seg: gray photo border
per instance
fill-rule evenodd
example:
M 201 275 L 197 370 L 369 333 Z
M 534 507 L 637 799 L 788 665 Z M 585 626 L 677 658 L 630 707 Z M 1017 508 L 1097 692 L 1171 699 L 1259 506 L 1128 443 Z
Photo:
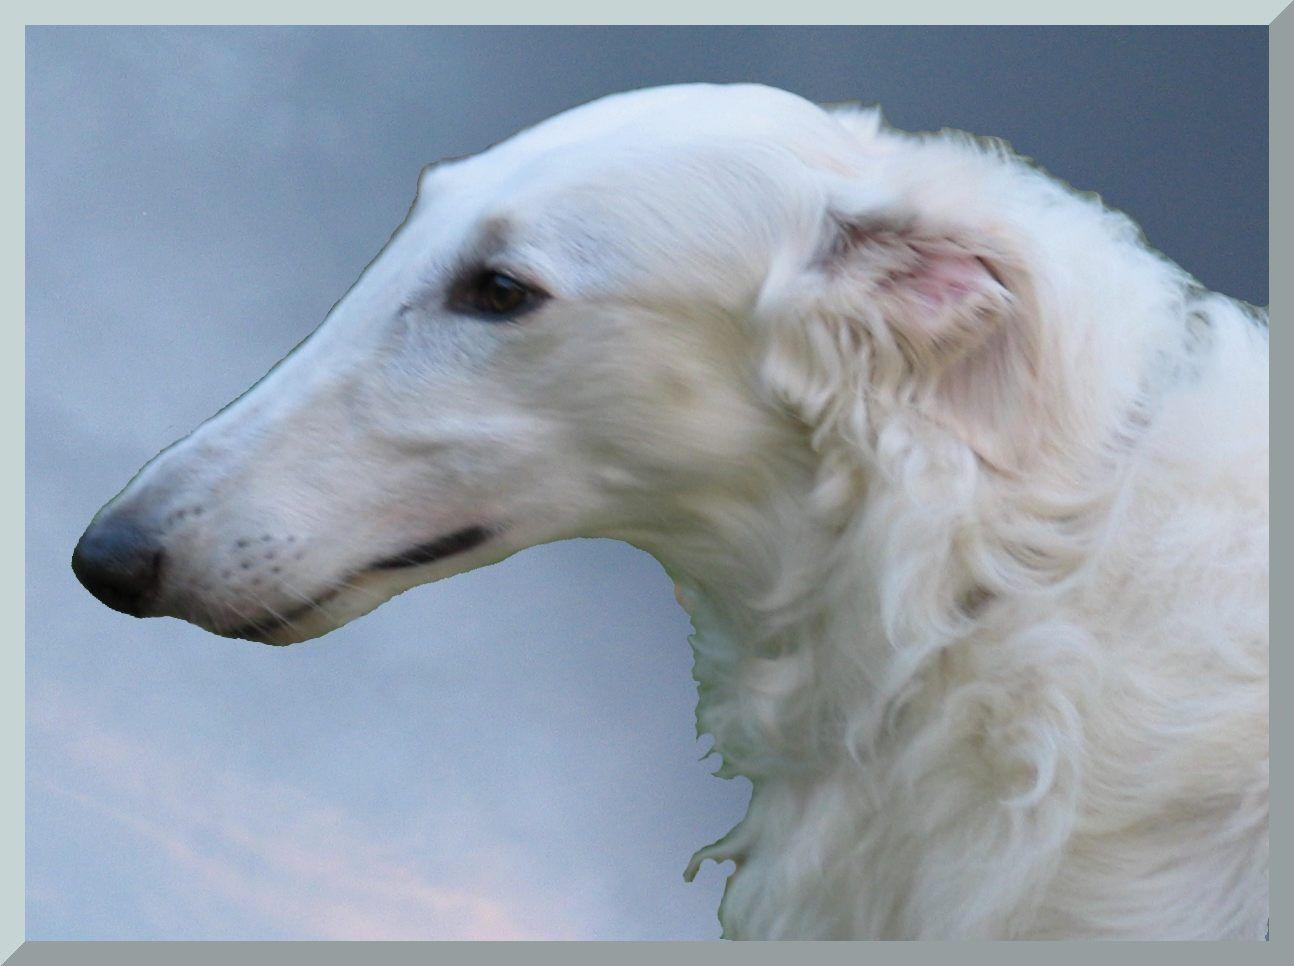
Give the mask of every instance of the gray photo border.
M 563 962 L 602 962 L 608 955 L 629 962 L 658 955 L 719 961 L 735 957 L 855 957 L 859 951 L 850 943 L 745 944 L 702 943 L 565 943 L 559 944 L 359 942 L 25 942 L 24 847 L 24 466 L 13 457 L 0 480 L 4 490 L 0 593 L 4 594 L 0 715 L 0 787 L 0 953 L 4 966 L 74 963 L 120 964 L 224 963 L 327 964 L 352 962 L 421 963 L 443 952 L 462 962 L 492 962 L 495 957 L 560 957 Z M 510 0 L 492 3 L 489 12 L 445 9 L 411 0 L 380 0 L 363 8 L 367 23 L 719 23 L 742 18 L 755 23 L 777 23 L 790 11 L 800 23 L 844 23 L 864 12 L 869 23 L 1024 24 L 1269 24 L 1270 168 L 1294 172 L 1294 117 L 1289 110 L 1289 92 L 1294 89 L 1294 14 L 1284 8 L 1285 0 L 1238 0 L 1224 6 L 1198 0 L 1173 3 L 1100 0 L 1044 6 L 1019 0 L 989 0 L 969 9 L 948 0 L 931 0 L 870 11 L 842 2 L 797 4 L 793 9 L 764 0 L 706 5 L 659 0 L 646 12 L 576 0 L 537 8 Z M 16 24 L 0 46 L 0 68 L 10 92 L 3 108 L 10 122 L 11 146 L 1 154 L 13 215 L 5 240 L 11 319 L 24 319 L 24 27 L 38 23 L 263 23 L 296 24 L 353 20 L 358 12 L 334 1 L 254 4 L 241 0 L 176 7 L 143 0 L 113 5 L 112 14 L 91 3 L 62 3 L 57 9 L 22 3 L 14 7 Z M 8 377 L 0 382 L 0 426 L 12 454 L 24 451 L 24 330 L 14 321 L 0 328 L 0 363 Z M 1294 280 L 1274 267 L 1294 264 L 1294 193 L 1288 175 L 1270 180 L 1270 277 L 1274 303 L 1289 304 Z M 1079 943 L 974 944 L 969 955 L 980 962 L 1035 961 L 1038 955 L 1078 960 L 1089 952 Z M 1205 944 L 1104 944 L 1102 955 L 1209 962 L 1217 952 Z M 871 955 L 907 961 L 941 955 L 967 956 L 965 943 L 954 952 L 933 944 L 873 944 Z M 1226 955 L 1247 960 L 1273 957 L 1289 931 L 1277 911 L 1271 942 L 1237 944 Z M 1288 604 L 1277 594 L 1271 620 L 1279 626 L 1288 618 Z M 1281 572 L 1287 543 L 1277 540 L 1272 555 Z M 1278 478 L 1290 477 L 1279 447 L 1275 467 Z M 1278 875 L 1271 896 L 1280 901 L 1288 892 Z M 1274 388 L 1277 409 L 1289 394 L 1279 380 Z M 1283 846 L 1272 856 L 1279 868 L 1290 866 Z M 1278 513 L 1281 536 L 1289 536 Z M 1278 337 L 1275 351 L 1286 352 Z

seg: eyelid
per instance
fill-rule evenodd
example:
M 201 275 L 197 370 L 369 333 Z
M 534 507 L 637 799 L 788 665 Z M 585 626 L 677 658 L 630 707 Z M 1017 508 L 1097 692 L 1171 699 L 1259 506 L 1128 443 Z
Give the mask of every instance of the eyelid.
M 511 279 L 527 289 L 538 297 L 547 299 L 552 297 L 550 291 L 525 270 L 502 264 L 492 263 L 487 263 L 478 267 L 474 276 L 469 273 L 469 277 L 479 278 L 489 274 L 498 274 Z

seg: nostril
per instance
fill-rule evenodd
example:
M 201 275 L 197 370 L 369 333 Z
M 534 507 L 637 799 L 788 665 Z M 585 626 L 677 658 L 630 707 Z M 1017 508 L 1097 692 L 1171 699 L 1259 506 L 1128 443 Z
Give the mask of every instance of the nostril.
M 72 569 L 79 581 L 101 602 L 114 609 L 136 617 L 144 616 L 147 607 L 157 588 L 163 556 L 162 550 L 151 533 L 133 522 L 109 516 L 92 524 L 78 542 L 72 557 Z

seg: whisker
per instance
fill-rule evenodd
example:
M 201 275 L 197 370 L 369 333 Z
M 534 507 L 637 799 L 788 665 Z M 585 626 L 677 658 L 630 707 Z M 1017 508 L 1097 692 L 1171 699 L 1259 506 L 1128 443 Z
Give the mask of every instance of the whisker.
M 250 596 L 260 605 L 262 609 L 270 614 L 273 619 L 271 626 L 276 625 L 285 625 L 291 622 L 281 614 L 281 613 L 268 603 L 258 594 L 249 589 L 245 592 Z M 271 622 L 257 622 L 259 623 L 271 624 Z

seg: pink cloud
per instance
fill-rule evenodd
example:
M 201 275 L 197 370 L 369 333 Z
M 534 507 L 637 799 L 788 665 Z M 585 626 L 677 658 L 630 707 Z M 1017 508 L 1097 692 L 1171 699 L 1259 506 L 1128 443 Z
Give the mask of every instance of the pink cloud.
M 552 919 L 553 897 L 526 891 L 506 842 L 491 841 L 481 828 L 464 827 L 465 816 L 452 816 L 469 848 L 460 858 L 460 865 L 432 877 L 421 864 L 416 825 L 404 831 L 376 827 L 365 817 L 300 788 L 212 768 L 210 763 L 182 757 L 148 740 L 103 727 L 86 710 L 47 695 L 31 704 L 30 728 L 64 756 L 64 762 L 41 764 L 40 773 L 59 776 L 42 782 L 43 789 L 78 804 L 97 819 L 128 832 L 173 871 L 173 886 L 193 902 L 208 898 L 238 908 L 277 934 L 295 938 L 352 940 L 489 939 L 499 940 L 575 938 L 574 925 Z

